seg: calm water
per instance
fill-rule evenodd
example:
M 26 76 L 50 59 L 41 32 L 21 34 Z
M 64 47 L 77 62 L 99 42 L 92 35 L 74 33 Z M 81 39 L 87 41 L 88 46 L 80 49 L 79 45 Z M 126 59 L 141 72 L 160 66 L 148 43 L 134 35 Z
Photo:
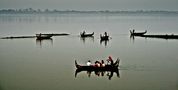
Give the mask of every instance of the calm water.
M 23 15 L 21 14 L 5 15 L 0 14 L 0 37 L 7 36 L 34 35 L 37 33 L 62 33 L 64 32 L 72 34 L 68 36 L 56 36 L 49 40 L 38 41 L 34 38 L 22 39 L 0 39 L 0 90 L 92 90 L 90 89 L 99 90 L 177 90 L 178 88 L 178 40 L 170 40 L 151 38 L 147 38 L 135 37 L 135 39 L 130 39 L 129 32 L 130 29 L 134 29 L 137 31 L 142 31 L 147 30 L 149 34 L 178 34 L 178 15 L 127 15 L 111 14 L 107 15 L 99 14 L 49 14 L 35 15 L 29 14 Z M 85 64 L 89 59 L 93 62 L 96 60 L 107 59 L 110 54 L 114 60 L 119 57 L 121 60 L 119 73 L 121 74 L 118 78 L 115 72 L 113 76 L 109 81 L 106 71 L 104 76 L 96 76 L 94 72 L 92 72 L 91 77 L 88 77 L 87 72 L 78 73 L 75 79 L 75 69 L 74 60 L 77 60 L 81 64 Z M 107 42 L 100 42 L 98 35 L 106 31 L 113 37 Z M 95 32 L 94 38 L 87 38 L 83 39 L 78 36 L 82 30 L 89 32 Z

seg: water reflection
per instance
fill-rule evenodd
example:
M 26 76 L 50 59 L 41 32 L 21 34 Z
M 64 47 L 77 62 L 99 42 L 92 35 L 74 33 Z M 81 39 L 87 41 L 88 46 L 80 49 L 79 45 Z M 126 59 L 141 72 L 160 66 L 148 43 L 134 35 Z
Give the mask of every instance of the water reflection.
M 48 22 L 46 23 L 51 22 L 57 22 L 58 19 L 62 19 L 59 17 L 62 15 L 52 15 L 40 14 L 36 15 L 38 14 L 12 14 L 14 15 L 9 14 L 5 14 L 3 15 L 4 14 L 0 15 L 0 22 L 13 22 L 24 23 L 25 21 L 25 23 L 40 22 Z
M 94 42 L 94 36 L 89 36 L 91 37 L 80 37 L 80 39 L 85 45 L 86 41 L 87 40 Z
M 42 40 L 36 39 L 36 45 L 40 45 L 38 46 L 42 47 L 42 44 L 47 43 L 51 43 L 49 44 L 53 45 L 53 39 L 51 38 L 47 39 L 40 39 Z
M 130 35 L 130 41 L 133 41 L 134 44 L 135 38 L 133 35 Z
M 109 39 L 107 40 L 100 40 L 100 45 L 104 44 L 104 46 L 107 46 L 109 41 Z
M 130 35 L 130 39 L 134 41 L 135 39 L 136 38 L 132 35 Z
M 118 78 L 120 78 L 120 76 L 119 69 L 117 68 L 118 69 L 104 70 L 88 70 L 76 69 L 75 73 L 75 77 L 77 77 L 77 74 L 81 72 L 85 72 L 85 70 L 88 75 L 88 77 L 90 77 L 92 72 L 95 72 L 93 73 L 97 76 L 102 76 L 102 77 L 106 75 L 107 77 L 108 75 L 108 78 L 110 81 L 113 76 L 115 72 Z

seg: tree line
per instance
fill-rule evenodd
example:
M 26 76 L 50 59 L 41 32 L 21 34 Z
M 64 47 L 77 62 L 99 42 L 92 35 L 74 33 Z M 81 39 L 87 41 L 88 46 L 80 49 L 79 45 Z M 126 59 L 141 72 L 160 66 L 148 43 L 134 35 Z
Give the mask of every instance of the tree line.
M 0 13 L 4 13 L 7 14 L 5 13 L 9 14 L 18 13 L 29 14 L 33 13 L 31 14 L 36 13 L 131 13 L 129 14 L 136 13 L 164 13 L 162 14 L 171 13 L 178 14 L 178 11 L 163 11 L 165 10 L 156 11 L 152 10 L 148 11 L 141 10 L 131 11 L 111 11 L 107 10 L 99 11 L 86 11 L 72 10 L 62 10 L 64 11 L 60 10 L 54 9 L 53 10 L 47 9 L 42 10 L 40 9 L 27 8 L 25 9 L 0 9 Z

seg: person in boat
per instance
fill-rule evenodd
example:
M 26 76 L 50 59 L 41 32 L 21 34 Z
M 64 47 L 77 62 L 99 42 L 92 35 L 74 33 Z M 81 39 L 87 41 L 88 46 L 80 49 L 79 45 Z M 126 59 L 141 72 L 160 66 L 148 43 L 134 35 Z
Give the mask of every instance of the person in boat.
M 86 64 L 88 65 L 86 66 L 91 66 L 91 61 L 89 59 Z M 92 76 L 91 75 L 91 71 L 87 71 L 88 77 Z
M 135 29 L 134 28 L 132 33 L 135 33 Z
M 85 35 L 85 31 L 83 31 L 82 35 Z
M 111 56 L 109 56 L 107 60 L 107 61 L 111 63 L 112 66 L 113 64 L 113 60 Z
M 96 61 L 95 64 L 96 67 L 100 67 L 101 65 L 102 64 L 98 61 Z
M 104 32 L 103 36 L 101 33 L 100 36 L 101 37 L 107 37 L 108 36 L 107 32 Z
M 41 33 L 40 32 L 39 37 L 41 37 Z
M 104 36 L 108 36 L 106 31 L 104 34 Z
M 89 60 L 88 59 L 87 66 L 91 66 L 91 61 Z
M 101 60 L 101 67 L 105 67 L 105 65 L 104 60 Z

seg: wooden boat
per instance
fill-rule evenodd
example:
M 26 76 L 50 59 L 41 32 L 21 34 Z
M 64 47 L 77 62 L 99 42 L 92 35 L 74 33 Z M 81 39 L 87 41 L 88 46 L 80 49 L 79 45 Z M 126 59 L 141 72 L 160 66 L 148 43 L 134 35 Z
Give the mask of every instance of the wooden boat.
M 141 36 L 147 33 L 147 31 L 143 32 L 135 32 L 135 30 L 131 31 L 130 29 L 130 34 L 133 36 Z
M 96 70 L 101 71 L 111 71 L 117 69 L 118 69 L 119 64 L 120 60 L 118 58 L 115 62 L 115 63 L 112 64 L 114 65 L 106 65 L 103 67 L 98 67 L 94 65 L 88 66 L 83 65 L 79 65 L 75 59 L 75 64 L 76 68 L 82 71 L 85 70 L 94 71 L 98 71 Z
M 81 38 L 82 37 L 92 37 L 94 34 L 94 32 L 90 34 L 80 33 Z
M 75 65 L 77 69 L 76 68 L 75 75 L 76 78 L 77 74 L 83 71 L 87 71 L 89 76 L 90 76 L 91 72 L 95 72 L 95 74 L 99 73 L 110 72 L 110 75 L 108 75 L 108 78 L 110 81 L 114 73 L 116 73 L 117 77 L 120 77 L 119 73 L 119 69 L 118 68 L 120 60 L 118 58 L 115 62 L 115 63 L 112 64 L 114 65 L 106 65 L 103 67 L 98 67 L 94 65 L 88 66 L 83 65 L 79 65 L 75 59 Z
M 108 36 L 107 32 L 104 32 L 103 36 L 101 33 L 100 36 L 100 41 L 105 41 L 109 40 L 109 34 Z
M 109 40 L 109 36 L 104 36 L 100 35 L 100 39 L 101 41 L 108 40 Z
M 41 34 L 36 34 L 37 39 L 40 40 L 45 39 L 49 39 L 54 35 L 50 34 L 43 34 L 39 33 Z

